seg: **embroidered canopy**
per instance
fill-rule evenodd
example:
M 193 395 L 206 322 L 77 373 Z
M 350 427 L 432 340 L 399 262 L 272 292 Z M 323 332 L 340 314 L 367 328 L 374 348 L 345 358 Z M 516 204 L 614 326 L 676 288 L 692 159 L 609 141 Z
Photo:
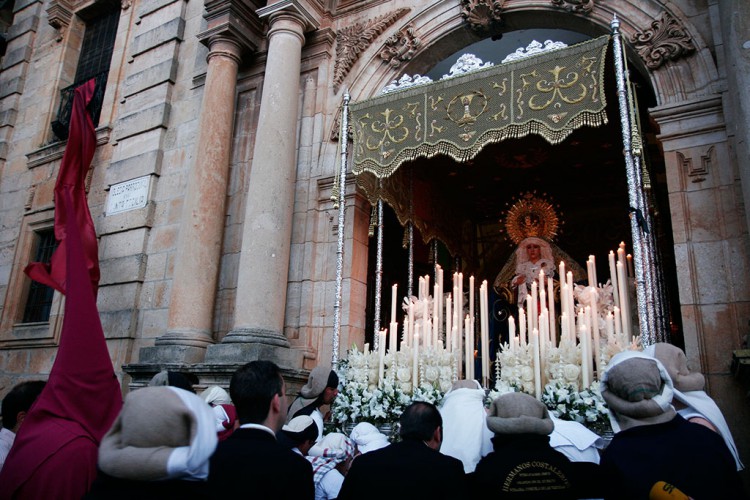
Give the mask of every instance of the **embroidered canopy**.
M 405 162 L 421 157 L 431 157 L 441 153 L 461 162 L 473 158 L 488 144 L 537 133 L 551 144 L 559 144 L 576 129 L 585 125 L 596 127 L 606 123 L 604 87 L 604 65 L 609 35 L 575 45 L 433 83 L 351 104 L 351 121 L 354 132 L 353 173 L 357 175 L 368 172 L 379 178 L 388 178 Z

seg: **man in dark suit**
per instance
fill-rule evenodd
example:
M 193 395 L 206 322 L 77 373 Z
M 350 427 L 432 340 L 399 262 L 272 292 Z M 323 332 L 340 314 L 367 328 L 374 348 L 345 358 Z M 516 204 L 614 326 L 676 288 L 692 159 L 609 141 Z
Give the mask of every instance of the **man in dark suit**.
M 253 361 L 243 366 L 234 373 L 230 383 L 230 395 L 237 411 L 240 427 L 227 439 L 220 443 L 210 462 L 209 487 L 215 498 L 224 500 L 239 494 L 244 498 L 305 500 L 314 498 L 313 472 L 310 463 L 299 455 L 277 443 L 275 436 L 285 422 L 287 406 L 284 381 L 277 366 L 269 361 Z
M 466 495 L 464 470 L 461 462 L 455 458 L 443 455 L 438 451 L 442 442 L 442 418 L 437 408 L 430 403 L 418 402 L 407 407 L 400 419 L 400 434 L 402 441 L 372 452 L 356 457 L 344 481 L 338 500 L 360 499 L 411 499 L 415 498 L 444 499 L 455 499 L 462 498 Z

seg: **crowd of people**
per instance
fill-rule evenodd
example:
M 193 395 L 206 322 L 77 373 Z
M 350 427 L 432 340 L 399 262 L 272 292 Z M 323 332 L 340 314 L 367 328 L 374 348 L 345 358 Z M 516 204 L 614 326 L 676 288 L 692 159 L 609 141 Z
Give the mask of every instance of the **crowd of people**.
M 703 376 L 689 370 L 683 351 L 668 344 L 657 344 L 642 352 L 627 351 L 614 356 L 602 378 L 602 394 L 609 407 L 615 435 L 608 445 L 580 424 L 556 420 L 539 400 L 522 392 L 503 394 L 485 410 L 483 389 L 474 381 L 457 381 L 438 407 L 428 402 L 413 402 L 400 417 L 397 439 L 390 439 L 370 423 L 358 423 L 348 435 L 338 432 L 325 433 L 322 408 L 335 400 L 339 381 L 333 369 L 317 366 L 295 400 L 288 403 L 286 384 L 278 366 L 268 361 L 252 361 L 232 375 L 228 391 L 212 386 L 196 396 L 190 380 L 176 372 L 157 373 L 149 387 L 129 392 L 114 423 L 98 444 L 97 477 L 87 489 L 85 499 L 228 498 L 239 494 L 250 498 L 301 499 L 353 499 L 414 498 L 453 499 L 489 497 L 527 499 L 745 498 L 738 470 L 744 468 L 720 410 L 703 391 Z M 0 460 L 4 460 L 13 438 L 45 383 L 28 381 L 11 390 L 2 403 L 3 429 L 0 433 Z M 0 497 L 23 498 L 5 490 Z M 58 474 L 70 473 L 61 467 Z

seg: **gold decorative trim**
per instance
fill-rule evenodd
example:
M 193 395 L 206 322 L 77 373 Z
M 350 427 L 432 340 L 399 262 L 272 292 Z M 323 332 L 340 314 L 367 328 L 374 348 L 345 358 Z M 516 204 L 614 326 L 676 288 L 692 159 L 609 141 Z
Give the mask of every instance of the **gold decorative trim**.
M 507 211 L 503 223 L 501 219 L 501 226 L 504 226 L 507 235 L 516 246 L 524 239 L 530 237 L 539 237 L 551 243 L 556 238 L 561 222 L 556 209 L 551 201 L 547 199 L 545 194 L 540 196 L 533 192 L 526 192 L 519 195 L 517 199 Z

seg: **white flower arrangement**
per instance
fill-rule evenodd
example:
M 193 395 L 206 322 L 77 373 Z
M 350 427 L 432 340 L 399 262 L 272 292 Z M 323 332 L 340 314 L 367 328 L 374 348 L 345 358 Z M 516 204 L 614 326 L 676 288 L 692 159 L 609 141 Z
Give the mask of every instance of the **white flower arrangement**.
M 361 352 L 355 346 L 349 352 L 346 360 L 341 361 L 337 370 L 339 377 L 339 393 L 331 407 L 332 421 L 339 429 L 350 423 L 368 422 L 378 425 L 396 423 L 406 406 L 415 401 L 426 401 L 438 405 L 457 377 L 455 355 L 441 349 L 427 348 L 420 352 L 418 362 L 418 373 L 419 381 L 415 389 L 413 382 L 413 352 L 408 348 L 401 351 L 391 352 L 385 355 L 385 377 L 380 381 L 378 375 L 378 352 Z
M 547 407 L 551 414 L 562 420 L 575 421 L 587 426 L 593 431 L 601 435 L 609 430 L 609 411 L 599 389 L 599 382 L 594 383 L 589 387 L 579 391 L 575 385 L 556 382 L 546 385 L 542 394 L 542 401 Z

